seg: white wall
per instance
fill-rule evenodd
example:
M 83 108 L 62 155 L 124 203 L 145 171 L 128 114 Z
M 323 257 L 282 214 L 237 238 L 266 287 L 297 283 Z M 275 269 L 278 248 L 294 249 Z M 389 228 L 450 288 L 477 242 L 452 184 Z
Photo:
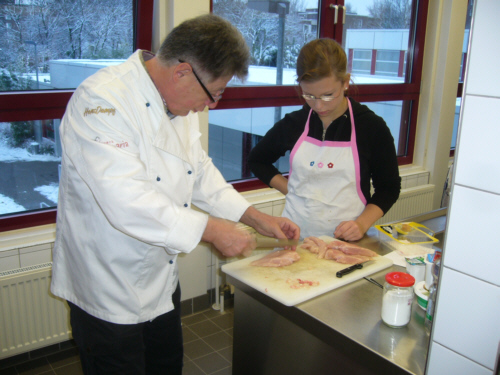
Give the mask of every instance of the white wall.
M 449 159 L 449 152 L 452 138 L 457 89 L 464 34 L 467 4 L 467 0 L 439 0 L 429 2 L 421 88 L 414 157 L 414 164 L 422 167 L 430 172 L 431 179 L 430 183 L 436 185 L 436 191 L 434 197 L 434 209 L 439 208 L 444 184 L 447 174 Z
M 500 6 L 499 0 L 475 0 L 475 5 L 467 71 L 456 154 L 455 170 L 443 257 L 444 267 L 441 273 L 435 319 L 427 371 L 428 375 L 492 374 L 498 357 L 500 338 L 500 275 L 499 270 L 500 255 L 498 243 L 498 220 L 500 209 L 500 168 L 495 155 L 500 137 L 500 121 L 498 115 L 500 100 L 500 46 L 498 42 Z

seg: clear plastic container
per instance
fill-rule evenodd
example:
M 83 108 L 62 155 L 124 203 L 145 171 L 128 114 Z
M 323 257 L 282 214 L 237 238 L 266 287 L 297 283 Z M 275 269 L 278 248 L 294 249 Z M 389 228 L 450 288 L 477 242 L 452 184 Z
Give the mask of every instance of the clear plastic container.
M 403 223 L 379 225 L 375 225 L 375 227 L 378 231 L 379 238 L 383 244 L 391 250 L 396 252 L 403 256 L 408 257 L 425 256 L 428 254 L 433 252 L 433 246 L 440 241 L 430 234 L 429 235 L 430 230 L 421 224 L 411 222 L 407 223 Z
M 382 306 L 382 310 L 381 314 L 383 322 L 390 327 L 395 328 L 400 328 L 406 326 L 409 322 L 411 318 L 412 302 L 413 302 L 414 292 L 413 286 L 415 283 L 415 278 L 407 273 L 401 272 L 389 272 L 385 277 L 386 281 L 384 285 Z

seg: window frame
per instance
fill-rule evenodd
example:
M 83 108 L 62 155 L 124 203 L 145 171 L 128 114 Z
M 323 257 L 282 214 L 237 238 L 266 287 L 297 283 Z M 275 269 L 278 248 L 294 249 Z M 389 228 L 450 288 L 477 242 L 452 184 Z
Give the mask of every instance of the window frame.
M 48 90 L 46 91 L 0 92 L 0 122 L 26 121 L 54 119 L 61 119 L 63 116 L 68 103 L 74 90 Z M 133 0 L 134 26 L 134 50 L 141 49 L 150 50 L 152 45 L 153 21 L 153 14 L 154 2 L 147 0 Z M 57 208 L 38 211 L 32 211 L 20 213 L 15 213 L 0 217 L 0 232 L 2 232 L 30 227 L 56 223 Z
M 408 127 L 401 126 L 399 146 L 406 148 L 406 155 L 398 157 L 398 165 L 412 164 L 413 159 L 419 99 L 420 95 L 425 37 L 428 9 L 428 0 L 414 0 L 412 14 L 413 26 L 410 31 L 409 41 L 413 41 L 413 48 L 408 50 L 408 58 L 412 60 L 412 64 L 407 64 L 406 71 L 407 82 L 395 84 L 384 84 L 356 85 L 355 93 L 350 96 L 358 102 L 373 102 L 402 100 L 403 104 L 402 120 L 409 119 Z M 214 110 L 244 108 L 301 105 L 305 102 L 300 96 L 295 86 L 246 86 L 244 87 L 228 87 L 218 105 Z M 333 15 L 329 9 L 331 0 L 320 0 L 320 37 L 329 37 L 341 41 L 343 30 L 340 21 L 332 29 L 326 26 L 333 24 Z M 239 191 L 246 191 L 254 189 L 268 187 L 263 183 L 259 184 L 257 179 L 232 181 L 233 186 Z M 339 0 L 332 3 L 344 7 L 344 0 Z M 213 0 L 211 0 L 211 11 L 213 11 Z M 343 15 L 339 13 L 338 17 L 340 20 Z

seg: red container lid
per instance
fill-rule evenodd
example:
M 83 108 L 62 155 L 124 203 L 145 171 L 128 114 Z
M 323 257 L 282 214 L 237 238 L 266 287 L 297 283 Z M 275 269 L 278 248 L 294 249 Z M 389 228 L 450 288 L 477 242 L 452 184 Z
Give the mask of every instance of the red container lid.
M 415 283 L 415 279 L 412 275 L 402 272 L 391 272 L 387 274 L 386 273 L 385 279 L 389 284 L 400 287 L 410 287 L 414 285 Z

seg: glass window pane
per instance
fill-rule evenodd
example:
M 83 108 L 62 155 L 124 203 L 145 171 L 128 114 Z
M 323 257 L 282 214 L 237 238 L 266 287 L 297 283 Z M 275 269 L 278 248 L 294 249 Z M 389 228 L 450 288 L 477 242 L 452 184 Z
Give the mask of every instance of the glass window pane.
M 318 37 L 318 8 L 319 0 L 297 1 L 286 2 L 286 6 L 280 7 L 279 2 L 256 0 L 241 1 L 213 0 L 213 13 L 227 19 L 240 30 L 250 47 L 251 61 L 248 78 L 244 85 L 295 85 L 296 74 L 295 69 L 296 59 L 301 48 L 305 43 Z M 231 81 L 229 85 L 241 85 L 240 81 Z
M 100 1 L 84 0 L 82 1 L 50 1 L 36 2 L 32 1 L 24 3 L 14 2 L 10 5 L 3 5 L 0 9 L 0 29 L 2 33 L 0 40 L 0 91 L 71 89 L 75 88 L 87 77 L 106 65 L 119 63 L 132 54 L 134 48 L 133 37 L 133 0 L 106 0 Z
M 399 150 L 398 148 L 402 119 L 403 101 L 381 101 L 379 102 L 370 102 L 362 103 L 372 110 L 375 113 L 379 116 L 383 118 L 390 130 L 395 142 L 396 150 L 398 156 L 403 155 L 406 150 Z
M 345 0 L 346 13 L 342 44 L 349 58 L 349 66 L 352 66 L 352 72 L 360 74 L 356 82 L 360 84 L 405 83 L 406 62 L 410 30 L 411 9 L 415 0 L 367 0 L 361 1 Z M 352 60 L 355 56 L 355 51 L 362 49 L 369 51 L 367 55 L 369 61 L 363 64 L 363 70 Z M 369 71 L 365 68 L 370 65 Z
M 278 120 L 290 112 L 299 110 L 301 106 L 246 108 L 237 109 L 215 110 L 209 111 L 209 154 L 214 163 L 228 182 L 253 177 L 245 164 L 250 151 L 274 124 Z M 385 120 L 394 138 L 396 147 L 398 148 L 403 101 L 392 101 L 390 102 L 375 102 L 363 103 Z M 289 169 L 289 155 L 287 154 L 276 162 L 275 166 L 283 173 L 287 173 Z M 405 150 L 397 150 L 398 155 L 403 154 Z M 235 117 L 239 121 L 234 121 Z
M 246 162 L 248 155 L 250 151 L 274 124 L 278 120 L 285 116 L 287 113 L 298 110 L 302 106 L 288 106 L 286 107 L 268 107 L 214 110 L 209 111 L 209 154 L 214 163 L 221 172 L 226 180 L 231 181 L 252 177 L 251 172 L 247 169 Z M 289 171 L 288 156 L 284 156 L 274 164 L 281 172 L 285 173 Z M 236 117 L 239 121 L 233 121 Z
M 56 207 L 57 203 L 59 182 L 59 167 L 61 159 L 61 150 L 58 131 L 60 120 L 37 120 L 6 123 L 0 123 L 0 216 L 40 209 Z
M 466 21 L 464 35 L 462 50 L 462 54 L 460 71 L 459 82 L 463 83 L 465 72 L 465 65 L 467 57 L 469 40 L 470 29 L 472 17 L 473 8 L 474 0 L 469 0 L 467 12 L 466 17 Z

